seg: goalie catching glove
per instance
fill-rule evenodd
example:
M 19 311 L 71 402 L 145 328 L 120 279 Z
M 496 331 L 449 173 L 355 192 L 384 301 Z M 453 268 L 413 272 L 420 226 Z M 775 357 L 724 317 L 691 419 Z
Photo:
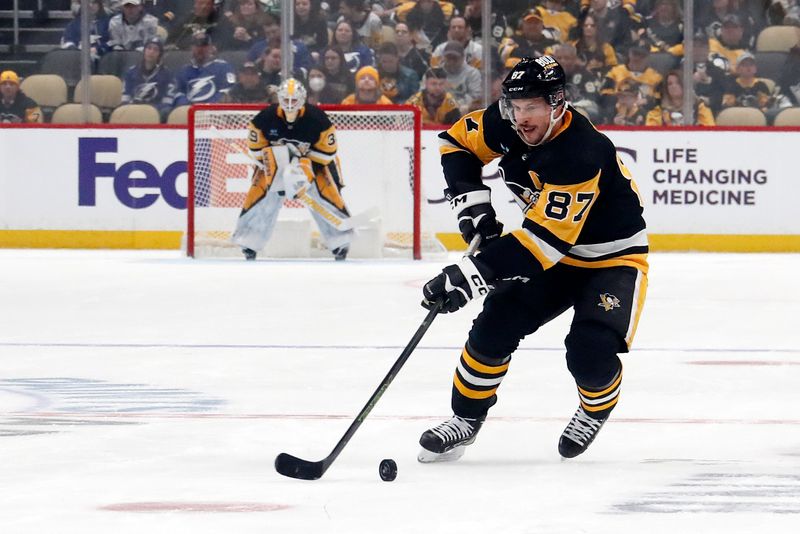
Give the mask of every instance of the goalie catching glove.
M 453 196 L 449 190 L 444 191 L 449 201 L 451 209 L 457 213 L 459 229 L 466 243 L 470 243 L 476 234 L 481 234 L 481 249 L 502 235 L 503 225 L 496 218 L 496 213 L 491 204 L 491 195 L 489 189 L 481 189 Z
M 473 257 L 467 257 L 457 264 L 446 266 L 440 274 L 425 284 L 423 291 L 424 298 L 421 305 L 430 311 L 440 299 L 442 303 L 441 313 L 448 313 L 455 312 L 467 304 L 471 300 L 486 295 L 492 287 L 486 280 L 491 278 L 489 268 Z

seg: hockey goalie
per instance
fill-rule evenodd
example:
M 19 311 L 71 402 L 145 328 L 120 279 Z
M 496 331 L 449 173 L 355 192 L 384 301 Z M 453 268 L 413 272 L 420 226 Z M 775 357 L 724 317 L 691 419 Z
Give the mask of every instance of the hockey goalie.
M 318 107 L 306 103 L 306 90 L 298 80 L 291 78 L 283 82 L 278 89 L 278 103 L 270 105 L 255 116 L 248 126 L 248 151 L 253 164 L 251 183 L 231 241 L 241 247 L 246 260 L 253 260 L 270 239 L 284 200 L 288 198 L 300 201 L 310 212 L 318 227 L 325 245 L 337 260 L 345 260 L 353 235 L 348 211 L 341 193 L 342 181 L 337 154 L 337 144 L 335 128 L 326 113 Z

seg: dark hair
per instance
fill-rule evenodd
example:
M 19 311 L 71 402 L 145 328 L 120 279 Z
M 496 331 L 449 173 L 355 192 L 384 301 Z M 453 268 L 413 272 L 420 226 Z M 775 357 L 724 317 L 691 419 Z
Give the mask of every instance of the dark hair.
M 357 32 L 353 24 L 349 21 L 345 19 L 342 19 L 335 24 L 331 38 L 331 42 L 338 44 L 336 40 L 336 31 L 341 24 L 346 24 L 350 27 L 352 36 L 351 45 L 354 46 L 360 43 L 360 36 Z
M 606 28 L 600 24 L 597 16 L 591 12 L 586 12 L 579 20 L 577 25 L 572 30 L 574 37 L 580 42 L 582 41 L 584 36 L 583 31 L 583 26 L 586 20 L 591 17 L 595 24 L 596 33 L 595 40 L 601 46 L 609 41 L 606 36 Z
M 431 67 L 426 70 L 424 77 L 426 80 L 430 78 L 441 79 L 447 79 L 447 72 L 441 67 Z
M 397 56 L 399 55 L 399 51 L 397 46 L 394 42 L 388 41 L 381 44 L 376 51 L 377 54 L 389 54 Z
M 342 50 L 339 46 L 333 45 L 325 48 L 320 56 L 321 60 L 321 66 L 324 71 L 324 58 L 327 53 L 331 51 L 335 53 L 339 57 L 340 63 L 340 70 L 347 70 L 346 63 L 346 59 Z
M 341 0 L 340 3 L 357 10 L 362 11 L 367 11 L 367 6 L 365 0 Z

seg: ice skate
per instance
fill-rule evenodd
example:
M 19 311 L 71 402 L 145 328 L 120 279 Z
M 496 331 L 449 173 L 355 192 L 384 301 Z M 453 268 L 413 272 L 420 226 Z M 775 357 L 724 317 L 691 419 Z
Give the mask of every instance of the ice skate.
M 244 248 L 243 247 L 242 252 L 246 260 L 251 261 L 256 259 L 257 253 L 255 250 L 248 248 Z
M 580 406 L 563 432 L 559 440 L 558 447 L 560 455 L 564 458 L 573 458 L 585 452 L 609 417 L 598 419 L 593 418 L 586 413 L 582 406 Z
M 463 456 L 465 447 L 473 443 L 483 423 L 484 418 L 476 419 L 464 418 L 454 415 L 451 419 L 423 433 L 420 439 L 421 450 L 418 455 L 418 462 L 426 463 L 454 461 Z
M 336 261 L 341 261 L 345 260 L 349 251 L 349 247 L 345 246 L 335 248 L 331 251 Z

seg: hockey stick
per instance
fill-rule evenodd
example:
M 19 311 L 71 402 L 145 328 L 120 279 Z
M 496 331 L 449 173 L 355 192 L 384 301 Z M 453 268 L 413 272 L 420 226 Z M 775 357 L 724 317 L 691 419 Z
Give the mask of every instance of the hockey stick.
M 307 480 L 316 480 L 322 477 L 344 448 L 372 410 L 406 362 L 442 308 L 443 301 L 439 300 L 434 305 L 389 371 L 345 433 L 328 456 L 321 460 L 315 462 L 304 460 L 286 453 L 280 453 L 275 460 L 275 469 L 280 474 L 292 478 Z M 470 243 L 465 256 L 473 254 L 480 242 L 480 235 L 476 235 Z

